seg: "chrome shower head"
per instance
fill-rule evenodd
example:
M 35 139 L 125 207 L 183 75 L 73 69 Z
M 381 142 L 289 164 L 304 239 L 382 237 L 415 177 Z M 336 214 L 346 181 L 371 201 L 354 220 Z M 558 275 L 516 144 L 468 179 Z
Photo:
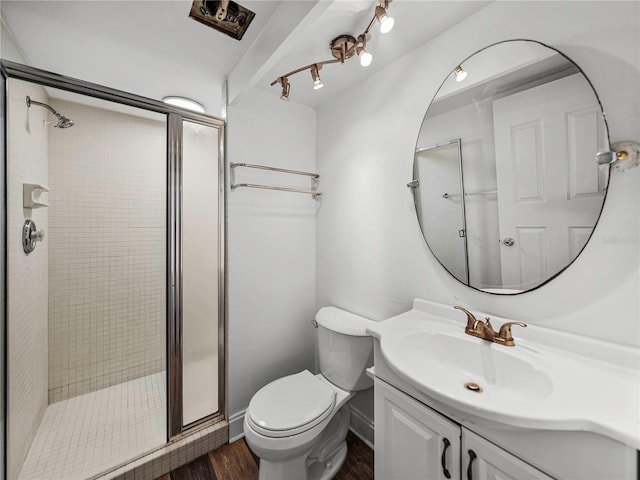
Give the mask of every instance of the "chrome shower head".
M 74 122 L 68 118 L 60 114 L 54 109 L 50 106 L 44 103 L 32 100 L 29 96 L 26 96 L 26 103 L 29 108 L 32 104 L 41 106 L 45 108 L 55 115 L 58 120 L 57 124 L 53 127 L 62 128 L 68 128 L 74 125 Z
M 60 128 L 68 128 L 73 126 L 74 122 L 70 119 L 58 113 L 55 113 L 56 117 L 57 117 L 58 121 L 55 127 Z

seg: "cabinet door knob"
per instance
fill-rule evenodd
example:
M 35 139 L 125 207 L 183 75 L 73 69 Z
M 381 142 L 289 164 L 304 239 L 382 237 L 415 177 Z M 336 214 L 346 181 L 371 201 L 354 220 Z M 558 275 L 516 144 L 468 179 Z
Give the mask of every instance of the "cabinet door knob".
M 441 463 L 443 471 L 443 473 L 446 479 L 450 479 L 451 475 L 449 471 L 446 467 L 446 454 L 447 450 L 451 444 L 449 440 L 445 437 L 444 439 L 443 437 L 443 443 L 444 445 L 441 457 Z
M 469 457 L 469 461 L 467 471 L 467 480 L 473 480 L 473 476 L 472 467 L 474 461 L 477 457 L 476 453 L 472 450 L 470 450 L 472 449 L 468 450 Z

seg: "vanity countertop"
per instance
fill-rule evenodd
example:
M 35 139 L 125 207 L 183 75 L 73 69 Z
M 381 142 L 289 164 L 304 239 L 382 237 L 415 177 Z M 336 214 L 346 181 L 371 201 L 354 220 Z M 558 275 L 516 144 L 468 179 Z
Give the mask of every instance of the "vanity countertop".
M 482 422 L 495 422 L 506 426 L 529 429 L 580 430 L 601 434 L 640 450 L 640 352 L 636 349 L 533 325 L 525 329 L 513 328 L 516 347 L 506 347 L 464 334 L 466 318 L 452 306 L 416 299 L 411 310 L 367 328 L 367 332 L 379 340 L 382 354 L 393 371 L 402 379 L 424 394 Z M 491 320 L 495 328 L 510 320 L 492 316 Z M 478 392 L 464 387 L 471 382 L 483 390 Z M 485 317 L 480 313 L 474 312 L 479 319 Z

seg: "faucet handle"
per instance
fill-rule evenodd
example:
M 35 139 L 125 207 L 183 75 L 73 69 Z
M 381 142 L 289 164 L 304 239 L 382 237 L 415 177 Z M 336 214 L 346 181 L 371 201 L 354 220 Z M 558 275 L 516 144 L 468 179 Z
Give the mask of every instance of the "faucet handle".
M 501 343 L 507 346 L 516 346 L 512 335 L 511 330 L 512 325 L 517 325 L 523 327 L 527 327 L 527 324 L 520 322 L 505 322 L 500 328 L 497 336 L 501 339 Z
M 486 316 L 488 317 L 485 317 L 485 324 L 487 328 L 491 331 L 495 333 L 495 330 L 494 332 L 493 327 L 490 321 L 490 317 Z

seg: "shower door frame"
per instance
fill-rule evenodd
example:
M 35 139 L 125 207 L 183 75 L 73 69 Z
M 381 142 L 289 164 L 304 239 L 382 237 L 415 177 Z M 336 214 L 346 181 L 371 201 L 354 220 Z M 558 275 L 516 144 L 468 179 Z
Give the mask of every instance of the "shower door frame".
M 61 75 L 13 62 L 0 59 L 0 70 L 5 86 L 1 93 L 4 97 L 5 119 L 7 106 L 9 79 L 23 80 L 46 87 L 50 87 L 166 115 L 167 141 L 166 155 L 167 177 L 167 241 L 166 312 L 167 442 L 179 436 L 186 435 L 197 426 L 214 424 L 227 419 L 226 337 L 228 318 L 226 283 L 226 194 L 225 121 L 219 118 L 186 110 L 155 100 L 85 81 Z M 181 263 L 182 151 L 182 124 L 186 120 L 218 129 L 218 250 L 218 411 L 187 425 L 182 426 L 182 267 Z M 3 261 L 1 291 L 3 308 L 0 317 L 0 327 L 3 339 L 2 383 L 4 392 L 2 417 L 5 421 L 3 450 L 4 463 L 0 478 L 6 478 L 7 462 L 6 450 L 7 430 L 7 384 L 8 368 L 6 360 L 8 340 L 6 336 L 8 273 L 6 267 L 7 253 L 6 249 L 7 235 L 6 215 L 7 207 L 7 150 L 5 141 L 3 156 L 4 163 L 0 175 L 2 182 L 2 199 L 0 232 L 3 243 Z M 8 126 L 5 120 L 5 140 Z

